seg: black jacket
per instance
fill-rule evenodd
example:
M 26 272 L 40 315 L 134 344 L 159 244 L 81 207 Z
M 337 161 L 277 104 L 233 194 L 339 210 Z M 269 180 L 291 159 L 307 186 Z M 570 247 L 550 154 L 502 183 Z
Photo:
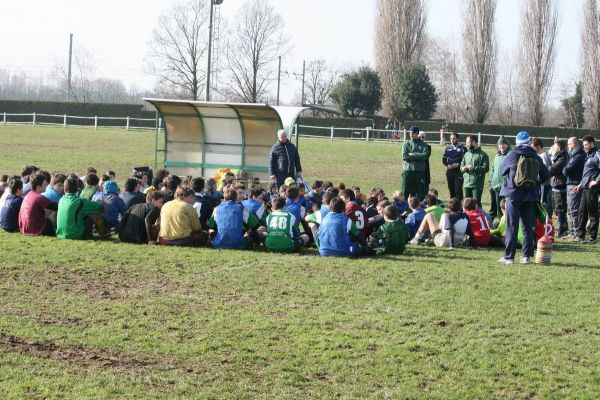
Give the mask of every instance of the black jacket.
M 291 176 L 295 177 L 297 172 L 302 172 L 302 169 L 298 152 L 295 146 L 288 140 L 284 143 L 282 143 L 278 140 L 273 146 L 270 153 L 269 174 L 276 176 L 278 175 L 283 176 Z
M 563 172 L 563 170 L 566 165 L 568 161 L 568 154 L 566 150 L 563 150 L 556 154 L 552 158 L 552 164 L 549 169 L 550 174 L 551 178 L 551 186 L 556 189 L 565 189 L 566 187 L 567 179 Z

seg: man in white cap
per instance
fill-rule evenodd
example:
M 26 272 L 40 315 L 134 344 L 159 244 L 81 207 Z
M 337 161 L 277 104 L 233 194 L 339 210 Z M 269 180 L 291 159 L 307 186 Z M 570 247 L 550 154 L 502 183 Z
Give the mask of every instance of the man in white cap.
M 531 145 L 531 139 L 528 132 L 522 131 L 516 137 L 516 147 L 508 153 L 500 166 L 500 175 L 506 177 L 503 182 L 500 194 L 506 198 L 506 223 L 505 254 L 498 262 L 505 264 L 513 264 L 516 252 L 519 222 L 523 221 L 522 226 L 523 234 L 521 264 L 528 264 L 534 254 L 534 241 L 533 226 L 535 206 L 540 197 L 540 182 L 545 182 L 550 176 L 548 169 Z

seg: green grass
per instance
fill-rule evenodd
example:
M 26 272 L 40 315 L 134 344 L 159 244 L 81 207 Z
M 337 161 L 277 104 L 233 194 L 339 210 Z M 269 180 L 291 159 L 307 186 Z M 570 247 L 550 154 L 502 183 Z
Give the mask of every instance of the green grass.
M 600 312 L 600 264 L 596 247 L 557 243 L 552 267 L 496 265 L 500 250 L 444 250 L 410 246 L 402 256 L 355 260 L 318 258 L 313 251 L 303 256 L 278 256 L 265 253 L 135 246 L 107 241 L 77 242 L 0 233 L 0 398 L 208 398 L 595 398 L 600 388 Z M 115 169 L 121 178 L 134 166 L 152 163 L 153 134 L 49 128 L 0 127 L 0 172 L 15 173 L 28 161 L 54 171 L 81 171 L 88 165 Z M 321 177 L 365 187 L 382 186 L 388 191 L 398 188 L 401 170 L 399 145 L 305 140 L 299 144 L 307 178 Z M 441 166 L 433 163 L 434 184 L 446 195 Z M 60 143 L 67 141 L 75 153 L 62 160 Z M 441 149 L 435 145 L 433 160 L 439 160 Z

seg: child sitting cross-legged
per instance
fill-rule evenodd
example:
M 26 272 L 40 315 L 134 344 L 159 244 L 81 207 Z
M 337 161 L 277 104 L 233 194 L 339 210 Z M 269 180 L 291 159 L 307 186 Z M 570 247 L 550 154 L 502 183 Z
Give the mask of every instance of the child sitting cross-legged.
M 274 252 L 298 252 L 309 243 L 309 236 L 305 234 L 300 235 L 295 218 L 292 214 L 285 210 L 285 200 L 281 198 L 274 198 L 271 202 L 273 212 L 266 218 L 267 228 L 267 233 L 265 237 L 265 246 L 267 250 Z
M 449 202 L 447 211 L 442 216 L 439 225 L 433 214 L 427 214 L 411 243 L 412 244 L 424 243 L 425 239 L 425 234 L 429 232 L 431 236 L 429 242 L 437 247 L 453 248 L 466 242 L 472 247 L 476 247 L 477 245 L 468 216 L 463 212 L 460 201 L 456 198 L 452 198 Z
M 149 193 L 146 197 L 146 203 L 133 205 L 124 216 L 121 222 L 121 227 L 119 231 L 119 237 L 122 242 L 155 245 L 158 237 L 158 232 L 157 227 L 159 226 L 161 209 L 164 201 L 164 195 L 162 191 L 158 190 Z
M 183 186 L 176 189 L 174 195 L 174 200 L 164 203 L 160 215 L 160 227 L 159 242 L 161 245 L 194 247 L 206 245 L 208 236 L 202 229 L 199 218 L 195 210 L 192 205 L 194 201 L 194 191 L 188 187 Z
M 383 211 L 384 224 L 379 227 L 377 231 L 372 234 L 369 241 L 369 247 L 373 249 L 376 254 L 380 254 L 384 253 L 389 254 L 404 254 L 405 246 L 409 240 L 409 232 L 405 223 L 398 216 L 398 211 L 396 207 L 392 205 L 387 205 Z
M 334 197 L 330 204 L 330 211 L 323 220 L 319 228 L 318 235 L 318 242 L 319 252 L 321 256 L 356 257 L 362 254 L 366 243 L 353 221 L 345 215 L 345 210 L 346 206 L 343 200 Z
M 212 242 L 214 248 L 229 249 L 236 249 L 249 248 L 255 242 L 261 241 L 256 231 L 259 222 L 256 216 L 237 202 L 237 191 L 230 187 L 224 190 L 224 201 L 214 209 L 213 214 L 210 219 L 208 225 L 214 238 Z

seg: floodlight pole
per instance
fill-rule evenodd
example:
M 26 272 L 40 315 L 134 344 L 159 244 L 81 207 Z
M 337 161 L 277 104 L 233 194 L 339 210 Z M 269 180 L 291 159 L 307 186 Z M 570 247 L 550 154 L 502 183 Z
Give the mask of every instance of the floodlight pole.
M 304 105 L 305 93 L 305 60 L 303 60 L 303 64 L 302 81 L 302 87 L 301 102 L 300 106 L 302 106 Z
M 213 25 L 213 21 L 214 5 L 218 5 L 222 4 L 223 0 L 210 0 L 209 23 L 209 33 L 208 44 L 207 65 L 206 76 L 205 99 L 206 101 L 210 101 L 210 85 L 211 65 L 212 47 Z

